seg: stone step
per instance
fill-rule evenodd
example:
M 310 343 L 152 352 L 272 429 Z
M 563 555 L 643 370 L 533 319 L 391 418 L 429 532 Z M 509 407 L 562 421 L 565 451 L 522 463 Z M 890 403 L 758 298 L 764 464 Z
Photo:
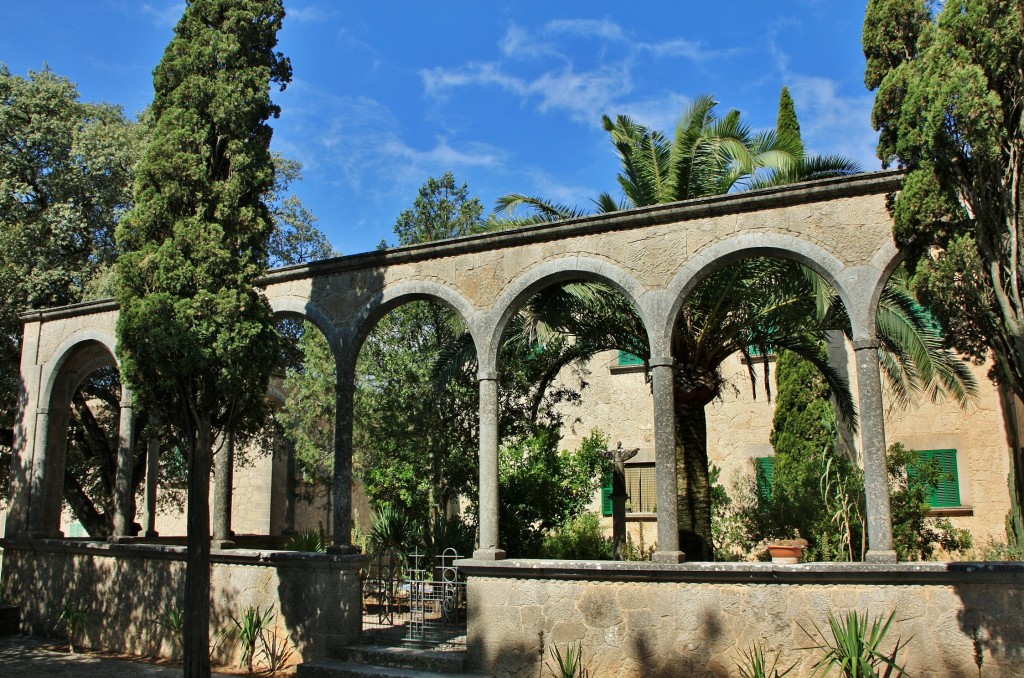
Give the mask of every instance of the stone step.
M 351 663 L 425 671 L 451 675 L 462 674 L 465 670 L 466 652 L 446 652 L 412 647 L 365 644 L 349 646 L 337 652 L 332 653 L 332 658 Z
M 428 671 L 400 667 L 372 665 L 334 659 L 325 659 L 300 664 L 297 668 L 297 678 L 450 678 L 487 678 L 480 674 L 474 674 Z

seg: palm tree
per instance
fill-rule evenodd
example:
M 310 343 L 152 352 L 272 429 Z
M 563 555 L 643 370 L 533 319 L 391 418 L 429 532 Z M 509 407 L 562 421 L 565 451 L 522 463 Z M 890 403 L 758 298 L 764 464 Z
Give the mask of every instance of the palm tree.
M 680 545 L 691 560 L 706 560 L 713 556 L 705 407 L 721 394 L 724 383 L 720 367 L 725 358 L 739 352 L 749 359 L 749 347 L 789 349 L 816 365 L 828 381 L 848 422 L 855 426 L 854 408 L 846 381 L 819 357 L 827 329 L 849 329 L 849 322 L 830 287 L 812 271 L 794 262 L 764 259 L 739 261 L 709 276 L 685 302 L 673 337 L 672 352 L 676 362 L 675 393 Z M 594 201 L 601 213 L 807 179 L 847 175 L 860 169 L 844 158 L 807 156 L 797 133 L 751 132 L 735 110 L 718 119 L 712 97 L 698 98 L 682 115 L 673 140 L 624 116 L 602 119 L 620 158 L 618 181 L 625 198 L 617 203 L 607 192 Z M 948 391 L 961 401 L 975 388 L 967 367 L 941 347 L 941 338 L 904 287 L 886 292 L 878 318 L 888 382 L 908 394 L 930 388 L 933 392 Z M 535 326 L 571 335 L 593 351 L 616 348 L 649 359 L 641 321 L 628 303 L 606 286 L 589 283 L 550 288 L 539 293 L 528 309 Z M 531 214 L 498 222 L 507 227 L 582 216 L 583 211 L 512 193 L 500 199 L 496 211 L 511 213 L 523 206 Z M 768 363 L 764 363 L 764 389 L 770 394 Z M 748 373 L 756 393 L 757 379 L 752 366 Z

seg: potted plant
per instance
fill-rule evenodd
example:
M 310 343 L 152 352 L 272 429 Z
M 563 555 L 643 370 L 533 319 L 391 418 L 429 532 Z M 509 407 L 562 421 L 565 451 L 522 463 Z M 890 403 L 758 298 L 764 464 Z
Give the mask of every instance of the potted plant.
M 803 552 L 808 547 L 808 540 L 801 538 L 792 539 L 777 540 L 767 544 L 767 548 L 772 558 L 772 563 L 785 564 L 795 564 L 799 562 Z

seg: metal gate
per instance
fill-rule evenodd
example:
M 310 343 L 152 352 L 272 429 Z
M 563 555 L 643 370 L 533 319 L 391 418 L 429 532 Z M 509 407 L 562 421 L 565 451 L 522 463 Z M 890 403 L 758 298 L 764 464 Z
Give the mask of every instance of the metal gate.
M 458 561 L 463 558 L 450 548 L 434 558 L 432 567 L 427 556 L 418 549 L 406 558 L 392 550 L 375 554 L 363 584 L 363 638 L 365 642 L 394 645 L 410 644 L 442 651 L 463 651 L 466 646 L 466 584 L 458 569 Z

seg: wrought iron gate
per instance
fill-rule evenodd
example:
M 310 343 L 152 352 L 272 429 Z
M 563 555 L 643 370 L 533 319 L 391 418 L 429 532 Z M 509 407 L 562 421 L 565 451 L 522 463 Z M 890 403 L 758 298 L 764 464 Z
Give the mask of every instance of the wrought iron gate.
M 363 637 L 366 642 L 389 644 L 412 644 L 444 651 L 460 651 L 465 649 L 466 631 L 466 584 L 458 569 L 458 561 L 463 558 L 450 548 L 434 558 L 435 564 L 431 567 L 427 556 L 416 549 L 407 559 L 392 550 L 376 554 L 363 584 Z

